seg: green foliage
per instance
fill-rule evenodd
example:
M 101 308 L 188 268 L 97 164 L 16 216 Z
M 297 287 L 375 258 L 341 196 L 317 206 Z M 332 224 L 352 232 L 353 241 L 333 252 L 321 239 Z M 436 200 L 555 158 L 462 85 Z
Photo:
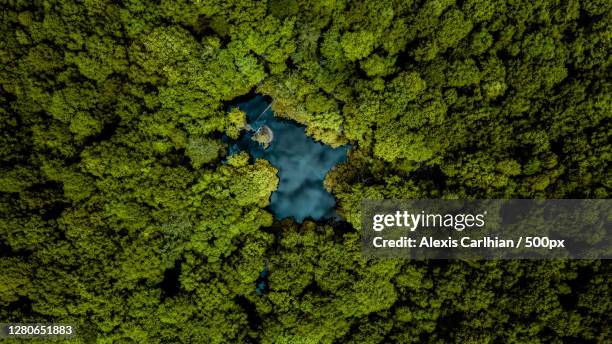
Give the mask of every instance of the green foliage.
M 203 137 L 205 138 L 194 138 L 190 139 L 187 145 L 185 153 L 190 159 L 191 163 L 194 168 L 200 168 L 204 164 L 209 163 L 213 161 L 219 157 L 219 152 L 223 149 L 223 145 L 218 142 L 218 141 L 210 139 Z
M 610 342 L 610 264 L 603 261 L 555 261 L 421 262 L 363 259 L 360 253 L 360 208 L 362 199 L 403 198 L 610 198 L 610 147 L 610 19 L 612 7 L 609 1 L 495 0 L 351 1 L 76 1 L 10 1 L 3 4 L 0 47 L 0 314 L 2 321 L 75 323 L 81 333 L 73 342 L 128 343 L 381 343 Z M 277 170 L 265 160 L 254 160 L 245 153 L 227 155 L 224 137 L 236 140 L 248 127 L 244 113 L 231 107 L 232 100 L 255 91 L 271 97 L 274 113 L 304 125 L 309 136 L 330 146 L 352 144 L 350 159 L 327 174 L 324 186 L 337 197 L 337 212 L 347 224 L 276 221 L 265 208 L 278 184 Z
M 341 38 L 341 43 L 345 56 L 351 61 L 357 60 L 363 58 L 367 56 L 371 53 L 375 46 L 376 41 L 375 40 L 374 33 L 362 30 L 357 32 L 348 32 Z

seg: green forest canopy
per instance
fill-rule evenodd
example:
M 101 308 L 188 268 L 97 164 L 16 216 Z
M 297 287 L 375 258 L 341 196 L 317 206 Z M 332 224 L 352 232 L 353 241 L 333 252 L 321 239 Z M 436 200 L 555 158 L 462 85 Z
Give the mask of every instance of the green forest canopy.
M 3 321 L 54 321 L 78 325 L 76 342 L 195 343 L 252 342 L 270 343 L 493 342 L 610 342 L 611 265 L 605 261 L 524 261 L 452 262 L 364 261 L 359 253 L 359 205 L 362 198 L 610 198 L 611 123 L 610 52 L 612 3 L 608 1 L 501 0 L 235 1 L 16 1 L 4 0 L 1 24 L 0 57 L 0 316 Z M 264 160 L 253 161 L 244 153 L 228 156 L 222 135 L 237 138 L 244 125 L 244 113 L 227 111 L 232 99 L 254 92 L 270 96 L 274 113 L 305 125 L 307 134 L 331 146 L 353 144 L 348 161 L 327 175 L 325 186 L 338 199 L 338 212 L 349 224 L 275 222 L 265 207 L 278 182 L 275 168 Z M 254 286 L 265 266 L 270 269 L 266 293 L 259 295 Z

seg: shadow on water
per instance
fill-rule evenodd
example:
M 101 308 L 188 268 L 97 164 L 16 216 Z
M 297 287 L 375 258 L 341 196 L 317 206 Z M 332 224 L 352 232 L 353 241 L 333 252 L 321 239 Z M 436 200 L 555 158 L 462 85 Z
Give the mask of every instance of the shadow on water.
M 278 169 L 279 185 L 276 191 L 271 196 L 269 208 L 277 219 L 292 217 L 299 223 L 309 217 L 315 220 L 336 218 L 334 197 L 323 188 L 323 181 L 328 171 L 337 164 L 346 160 L 349 145 L 335 148 L 316 142 L 305 134 L 305 128 L 294 122 L 274 117 L 273 113 L 264 97 L 257 95 L 249 100 L 234 104 L 247 114 L 248 122 L 255 131 L 266 124 L 273 132 L 275 138 L 267 149 L 251 139 L 254 131 L 243 134 L 240 139 L 231 146 L 230 155 L 239 151 L 247 151 L 252 157 L 265 159 Z

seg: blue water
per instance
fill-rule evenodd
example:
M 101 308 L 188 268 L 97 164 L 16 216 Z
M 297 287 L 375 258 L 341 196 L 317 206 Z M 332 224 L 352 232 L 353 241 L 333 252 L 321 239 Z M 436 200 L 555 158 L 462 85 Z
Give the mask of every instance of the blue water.
M 256 293 L 260 295 L 264 294 L 267 292 L 268 282 L 268 277 L 270 273 L 268 265 L 266 263 L 266 265 L 262 271 L 261 270 L 260 275 L 256 283 Z
M 309 217 L 316 220 L 333 218 L 337 217 L 334 210 L 335 198 L 323 188 L 323 181 L 328 171 L 337 164 L 346 160 L 349 145 L 335 148 L 316 142 L 305 134 L 304 127 L 294 122 L 274 117 L 272 110 L 268 108 L 269 104 L 262 96 L 256 96 L 249 101 L 237 104 L 240 109 L 246 113 L 249 124 L 256 130 L 263 125 L 270 127 L 274 133 L 274 139 L 269 147 L 265 149 L 257 143 L 251 140 L 252 132 L 245 133 L 230 149 L 230 154 L 240 151 L 248 151 L 252 157 L 266 159 L 279 170 L 278 176 L 280 180 L 278 188 L 271 196 L 269 208 L 277 219 L 292 217 L 300 224 L 304 219 Z

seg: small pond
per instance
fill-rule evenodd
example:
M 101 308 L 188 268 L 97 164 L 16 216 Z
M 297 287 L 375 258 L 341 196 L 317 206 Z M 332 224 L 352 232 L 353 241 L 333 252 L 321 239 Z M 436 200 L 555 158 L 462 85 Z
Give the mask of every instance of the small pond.
M 304 127 L 294 122 L 274 117 L 273 113 L 264 97 L 256 96 L 247 101 L 235 105 L 247 114 L 248 122 L 255 131 L 264 125 L 272 129 L 274 139 L 266 150 L 258 143 L 251 140 L 254 131 L 244 133 L 239 140 L 230 147 L 230 154 L 240 151 L 248 151 L 252 157 L 265 159 L 278 169 L 279 183 L 278 189 L 272 194 L 269 207 L 277 219 L 292 217 L 300 224 L 307 216 L 316 220 L 335 218 L 335 198 L 323 188 L 323 181 L 328 171 L 337 164 L 346 160 L 347 154 L 350 146 L 343 146 L 335 149 L 331 147 L 315 141 L 306 135 Z

